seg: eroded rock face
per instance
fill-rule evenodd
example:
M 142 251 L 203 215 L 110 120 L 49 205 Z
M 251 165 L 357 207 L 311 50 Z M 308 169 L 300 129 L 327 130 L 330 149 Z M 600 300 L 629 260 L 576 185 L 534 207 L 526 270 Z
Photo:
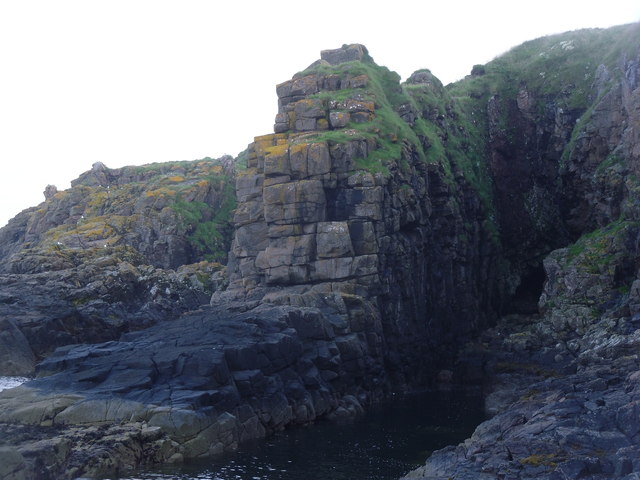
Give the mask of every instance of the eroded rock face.
M 459 185 L 453 185 L 440 165 L 425 163 L 420 157 L 421 146 L 398 140 L 400 156 L 383 159 L 390 172 L 369 171 L 359 163 L 381 148 L 379 140 L 362 136 L 353 123 L 376 121 L 377 107 L 371 96 L 369 75 L 347 69 L 332 74 L 304 73 L 277 87 L 279 111 L 276 117 L 275 134 L 257 137 L 250 147 L 247 168 L 237 179 L 238 206 L 235 216 L 236 228 L 229 265 L 230 286 L 227 291 L 213 296 L 212 304 L 219 305 L 230 299 L 265 296 L 264 302 L 313 306 L 326 291 L 344 299 L 335 307 L 350 324 L 363 315 L 350 299 L 357 298 L 382 317 L 382 332 L 365 330 L 360 341 L 371 349 L 370 336 L 377 335 L 376 344 L 383 345 L 383 357 L 391 376 L 401 384 L 429 376 L 432 346 L 453 340 L 453 332 L 464 335 L 479 325 L 488 316 L 488 306 L 499 297 L 498 267 L 488 264 L 473 269 L 478 250 L 497 251 L 497 245 L 492 243 L 481 219 L 487 214 L 472 187 L 459 175 Z M 323 130 L 344 135 L 339 141 L 322 138 Z M 334 52 L 326 55 L 337 65 L 346 60 Z M 362 50 L 351 46 L 341 51 L 347 56 Z M 479 286 L 495 284 L 495 289 L 483 290 Z
M 216 283 L 212 277 L 223 265 L 213 261 L 218 248 L 225 252 L 229 248 L 224 237 L 229 220 L 218 212 L 233 206 L 235 199 L 229 189 L 235 170 L 229 158 L 220 160 L 207 160 L 110 169 L 99 162 L 74 182 L 71 190 L 61 191 L 49 186 L 45 192 L 46 201 L 38 207 L 22 212 L 0 231 L 0 322 L 5 326 L 0 337 L 0 375 L 32 374 L 36 363 L 59 346 L 75 343 L 115 340 L 124 332 L 140 329 L 207 303 Z M 200 230 L 219 236 L 207 240 Z
M 512 204 L 514 211 L 500 211 L 506 238 L 520 238 L 541 248 L 560 237 L 538 238 L 548 228 L 576 241 L 544 256 L 545 283 L 539 300 L 539 316 L 506 318 L 466 348 L 460 359 L 461 378 L 483 378 L 493 391 L 486 400 L 493 418 L 479 426 L 473 436 L 460 445 L 436 452 L 423 466 L 405 477 L 415 479 L 448 478 L 576 479 L 581 478 L 635 478 L 640 470 L 640 441 L 637 418 L 640 323 L 638 292 L 640 272 L 640 236 L 637 173 L 640 162 L 637 137 L 640 51 L 637 46 L 638 24 L 619 28 L 618 32 L 633 35 L 633 48 L 625 48 L 615 62 L 587 66 L 589 84 L 566 84 L 560 94 L 554 92 L 543 100 L 521 85 L 516 97 L 490 99 L 489 116 L 499 134 L 492 138 L 492 166 L 504 183 L 497 187 L 496 201 Z M 509 117 L 519 129 L 507 140 L 505 126 L 498 127 L 499 106 L 519 110 Z M 549 39 L 548 48 L 539 55 L 553 56 L 553 49 L 582 48 L 580 35 L 570 40 Z M 570 102 L 578 106 L 588 97 L 588 102 L 573 110 L 560 107 Z M 540 116 L 540 104 L 545 105 L 546 118 Z M 580 89 L 589 96 L 573 96 Z M 505 165 L 507 161 L 514 164 L 515 172 Z M 536 211 L 544 221 L 536 222 Z
M 479 426 L 471 437 L 462 444 L 436 452 L 425 465 L 403 478 L 422 479 L 454 477 L 459 478 L 499 478 L 503 476 L 517 479 L 558 478 L 634 478 L 640 469 L 640 427 L 638 423 L 640 324 L 637 269 L 629 270 L 629 265 L 637 265 L 640 252 L 635 244 L 627 245 L 628 240 L 637 238 L 639 227 L 628 222 L 617 229 L 602 229 L 572 248 L 556 250 L 544 261 L 548 277 L 541 300 L 542 317 L 506 317 L 495 328 L 483 333 L 477 342 L 468 346 L 459 363 L 466 374 L 483 365 L 483 380 L 491 384 L 487 402 L 492 418 Z
M 133 463 L 154 460 L 142 454 L 148 440 L 154 455 L 166 454 L 155 460 L 167 460 L 166 448 L 171 447 L 169 453 L 189 458 L 211 455 L 236 448 L 239 442 L 264 436 L 288 425 L 305 424 L 333 412 L 352 415 L 362 410 L 361 402 L 368 401 L 377 381 L 384 376 L 376 352 L 368 351 L 336 314 L 325 308 L 262 306 L 244 314 L 206 308 L 144 331 L 124 335 L 118 342 L 60 348 L 39 366 L 38 378 L 27 385 L 2 392 L 0 422 L 25 424 L 50 429 L 81 425 L 89 429 L 124 423 L 139 431 L 157 431 L 148 438 L 134 437 L 139 454 Z M 60 440 L 72 445 L 78 440 L 64 433 Z M 61 454 L 56 465 L 71 461 L 70 455 Z M 88 473 L 88 469 L 77 469 L 76 474 Z
M 176 297 L 177 310 L 163 315 L 172 320 L 98 344 L 61 347 L 39 365 L 39 378 L 22 388 L 0 393 L 0 420 L 47 428 L 58 425 L 109 425 L 119 421 L 146 431 L 158 427 L 164 450 L 150 459 L 206 456 L 237 447 L 238 442 L 320 417 L 356 413 L 362 405 L 391 391 L 429 384 L 435 378 L 481 380 L 485 374 L 516 386 L 492 395 L 495 419 L 481 427 L 467 444 L 438 453 L 413 477 L 511 475 L 532 479 L 537 475 L 629 474 L 636 466 L 630 458 L 637 452 L 636 397 L 639 294 L 637 180 L 630 172 L 637 172 L 637 61 L 625 56 L 620 82 L 605 66 L 597 68 L 592 109 L 584 107 L 590 92 L 583 84 L 548 93 L 524 74 L 516 89 L 508 71 L 489 65 L 459 90 L 446 88 L 426 70 L 417 71 L 402 88 L 396 75 L 374 64 L 363 46 L 354 45 L 322 53 L 322 59 L 277 88 L 278 108 L 273 134 L 257 137 L 246 153 L 247 168 L 236 177 L 237 205 L 228 265 L 228 289 L 215 292 L 209 306 L 178 316 L 180 308 L 190 308 L 183 291 Z M 94 262 L 76 266 L 69 278 L 62 276 L 75 257 L 45 254 L 46 264 L 18 244 L 32 234 L 40 242 L 49 230 L 46 222 L 65 226 L 70 210 L 55 203 L 44 217 L 30 209 L 0 234 L 14 239 L 1 248 L 13 275 L 28 275 L 36 293 L 48 291 L 54 270 L 66 297 L 60 309 L 89 292 L 90 302 L 77 301 L 76 310 L 97 314 L 84 332 L 101 331 L 109 308 L 129 309 L 131 294 L 138 298 L 132 318 L 153 308 L 156 297 L 175 288 L 159 289 L 139 276 L 147 268 L 121 257 L 102 266 L 111 279 L 63 290 Z M 512 298 L 550 251 L 599 225 L 603 226 L 567 249 L 556 250 L 543 262 L 547 280 L 540 303 L 542 318 L 509 317 L 456 358 L 467 358 L 466 368 L 452 367 L 460 342 L 488 323 Z M 181 264 L 189 231 L 198 239 L 194 210 L 179 204 L 185 211 L 182 236 L 167 243 L 158 258 Z M 91 189 L 114 184 L 113 172 L 100 164 L 80 180 Z M 167 211 L 170 193 L 158 188 L 157 200 L 142 199 L 141 207 L 160 210 L 160 226 L 178 211 Z M 76 249 L 77 228 L 64 227 L 61 244 Z M 564 41 L 542 53 L 554 55 L 575 47 Z M 17 465 L 26 448 L 3 452 Z M 142 245 L 156 245 L 158 229 L 152 228 Z M 606 460 L 589 461 L 589 448 L 604 452 Z M 9 291 L 1 303 L 17 304 L 20 296 Z M 167 274 L 157 264 L 148 276 Z M 595 218 L 581 218 L 589 209 L 599 212 Z M 535 383 L 535 389 L 523 397 L 521 390 Z M 75 331 L 61 330 L 70 342 Z M 24 324 L 19 330 L 32 346 Z
M 212 306 L 142 331 L 107 338 L 115 341 L 89 346 L 61 347 L 39 365 L 38 379 L 22 388 L 0 394 L 0 418 L 6 422 L 22 422 L 45 428 L 52 425 L 97 425 L 125 422 L 160 427 L 184 457 L 204 456 L 235 448 L 241 440 L 263 436 L 288 425 L 306 423 L 323 416 L 356 414 L 364 404 L 394 390 L 428 384 L 453 355 L 455 336 L 469 334 L 489 317 L 501 294 L 498 265 L 479 260 L 477 252 L 498 252 L 486 226 L 486 208 L 455 162 L 425 161 L 430 140 L 409 133 L 422 113 L 387 96 L 401 90 L 397 76 L 373 63 L 362 46 L 326 54 L 336 68 L 335 73 L 308 72 L 278 86 L 279 107 L 274 134 L 257 137 L 247 153 L 247 168 L 237 176 L 234 236 L 228 262 L 229 288 L 212 296 Z M 148 301 L 151 291 L 140 280 L 141 265 L 119 260 L 107 268 L 117 280 L 129 278 L 121 298 Z M 89 301 L 75 301 L 77 310 L 96 308 L 96 326 L 82 332 L 101 331 L 105 320 L 101 308 L 117 308 L 119 298 L 106 286 L 95 301 L 92 290 L 101 280 L 85 286 Z M 79 181 L 93 189 L 114 184 L 113 172 L 98 164 Z M 398 133 L 387 134 L 380 130 L 391 115 L 404 126 Z M 17 252 L 15 265 L 26 265 L 31 257 Z M 85 298 L 72 288 L 66 293 L 72 300 Z M 48 271 L 28 277 L 52 279 Z M 392 90 L 380 89 L 379 75 Z M 82 269 L 77 267 L 69 278 L 75 279 Z M 352 63 L 353 51 L 361 61 Z

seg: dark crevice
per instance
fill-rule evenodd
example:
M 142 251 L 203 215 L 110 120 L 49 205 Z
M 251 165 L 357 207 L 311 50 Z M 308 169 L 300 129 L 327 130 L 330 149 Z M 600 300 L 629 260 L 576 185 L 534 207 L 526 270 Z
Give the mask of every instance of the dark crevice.
M 538 301 L 541 294 L 546 277 L 544 269 L 541 263 L 531 268 L 522 275 L 520 283 L 517 287 L 510 303 L 509 313 L 532 314 L 538 313 Z

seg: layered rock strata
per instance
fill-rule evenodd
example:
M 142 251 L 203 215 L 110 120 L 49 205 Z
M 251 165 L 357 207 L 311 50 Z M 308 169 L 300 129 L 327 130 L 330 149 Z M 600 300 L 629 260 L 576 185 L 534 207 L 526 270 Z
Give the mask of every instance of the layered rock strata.
M 143 331 L 124 335 L 118 341 L 90 346 L 61 347 L 39 366 L 37 381 L 1 394 L 0 420 L 52 428 L 62 425 L 106 425 L 122 422 L 160 428 L 183 458 L 211 455 L 237 446 L 239 441 L 259 437 L 286 426 L 311 422 L 322 416 L 355 415 L 366 403 L 396 389 L 406 390 L 432 381 L 439 366 L 453 358 L 454 338 L 469 333 L 489 316 L 490 306 L 499 297 L 498 268 L 489 260 L 498 247 L 485 227 L 487 213 L 475 190 L 455 164 L 444 157 L 426 161 L 427 138 L 419 139 L 402 116 L 408 111 L 393 95 L 401 89 L 396 75 L 374 64 L 362 45 L 322 53 L 323 59 L 309 70 L 278 86 L 279 106 L 275 129 L 280 133 L 257 137 L 247 153 L 247 168 L 238 174 L 236 189 L 235 231 L 228 262 L 229 288 L 213 295 L 211 306 Z M 73 458 L 63 456 L 50 465 L 50 471 L 59 470 Z M 391 118 L 399 125 L 395 134 L 380 130 Z M 421 113 L 410 109 L 409 121 L 414 123 Z M 487 259 L 480 259 L 477 252 L 486 252 Z M 410 96 L 399 97 L 410 104 Z
M 490 111 L 498 103 L 516 108 L 515 121 L 522 126 L 526 116 L 529 126 L 506 142 L 504 133 L 492 160 L 501 164 L 499 171 L 510 175 L 509 160 L 528 169 L 548 165 L 498 188 L 497 202 L 509 202 L 515 210 L 500 215 L 507 234 L 531 240 L 548 228 L 558 229 L 558 238 L 538 238 L 537 249 L 561 237 L 576 239 L 567 247 L 552 251 L 542 260 L 545 282 L 538 303 L 539 315 L 531 317 L 507 317 L 465 350 L 460 363 L 460 378 L 488 380 L 493 391 L 487 400 L 493 418 L 479 426 L 473 436 L 461 444 L 435 453 L 423 467 L 404 477 L 419 479 L 471 478 L 548 479 L 635 479 L 640 471 L 640 440 L 638 423 L 640 322 L 638 291 L 640 271 L 638 188 L 639 148 L 640 50 L 637 43 L 638 24 L 605 31 L 589 32 L 589 43 L 583 37 L 587 32 L 541 40 L 540 57 L 553 57 L 563 50 L 571 51 L 572 58 L 584 58 L 584 49 L 605 41 L 619 56 L 600 57 L 582 65 L 585 73 L 554 96 L 532 88 L 533 81 L 520 85 L 516 98 L 491 99 L 489 115 L 496 120 L 500 115 L 499 110 Z M 521 228 L 511 214 L 532 222 L 533 228 Z M 548 155 L 540 155 L 539 146 L 552 149 Z M 542 196 L 533 195 L 538 188 L 547 193 Z M 553 181 L 543 181 L 545 174 Z M 517 190 L 528 192 L 518 196 Z
M 211 305 L 109 343 L 62 347 L 41 364 L 38 380 L 0 395 L 0 421 L 25 423 L 44 429 L 81 425 L 92 428 L 124 421 L 133 440 L 153 428 L 148 455 L 130 456 L 128 464 L 202 456 L 233 448 L 240 441 L 324 416 L 354 414 L 366 403 L 390 391 L 428 384 L 441 366 L 452 367 L 460 343 L 500 311 L 541 311 L 542 317 L 509 317 L 462 353 L 453 377 L 470 383 L 486 377 L 499 384 L 491 399 L 496 416 L 463 445 L 437 453 L 413 478 L 565 478 L 629 476 L 637 469 L 636 407 L 638 284 L 638 61 L 637 25 L 546 38 L 531 42 L 480 68 L 468 79 L 446 88 L 427 70 L 418 71 L 402 86 L 397 75 L 374 64 L 363 46 L 355 45 L 321 53 L 321 60 L 277 87 L 278 109 L 273 134 L 258 137 L 245 154 L 247 168 L 237 176 L 233 239 L 227 268 L 229 287 L 212 295 Z M 1 452 L 19 470 L 28 471 L 43 458 L 23 442 Z M 192 246 L 200 245 L 197 225 L 211 214 L 179 204 Z M 45 265 L 10 242 L 11 265 Z M 73 459 L 60 453 L 44 466 L 51 472 L 64 471 Z M 50 201 L 61 194 L 51 188 L 46 191 Z M 114 266 L 130 271 L 120 259 Z
M 276 117 L 275 134 L 258 137 L 250 147 L 247 168 L 237 179 L 238 206 L 235 217 L 236 228 L 229 261 L 230 287 L 212 300 L 217 305 L 229 299 L 306 306 L 331 305 L 359 337 L 365 351 L 387 366 L 386 372 L 401 382 L 425 380 L 419 376 L 433 374 L 433 344 L 442 344 L 456 335 L 472 331 L 491 311 L 491 302 L 499 299 L 498 269 L 476 252 L 483 252 L 489 258 L 499 251 L 483 224 L 487 213 L 473 187 L 458 172 L 456 185 L 451 182 L 440 163 L 423 161 L 424 147 L 393 135 L 382 139 L 364 133 L 360 126 L 374 125 L 378 116 L 387 115 L 381 95 L 371 86 L 387 73 L 372 64 L 364 47 L 357 45 L 322 53 L 322 59 L 307 70 L 277 87 L 279 111 Z M 397 148 L 397 157 L 385 157 L 380 171 L 367 166 L 366 159 L 374 156 L 389 141 Z M 355 68 L 341 58 L 358 59 Z M 357 65 L 371 65 L 369 72 Z M 324 66 L 330 73 L 319 73 Z M 396 106 L 400 113 L 406 105 Z
M 229 186 L 234 176 L 234 165 L 227 158 L 110 169 L 100 163 L 74 181 L 70 190 L 58 191 L 55 187 L 47 186 L 45 203 L 16 215 L 0 233 L 0 375 L 33 375 L 36 362 L 60 346 L 77 343 L 116 340 L 124 332 L 141 329 L 207 303 L 215 285 L 212 275 L 223 268 L 215 251 L 223 249 L 226 260 L 228 221 L 221 213 L 236 203 Z M 207 238 L 202 236 L 200 230 L 206 230 Z

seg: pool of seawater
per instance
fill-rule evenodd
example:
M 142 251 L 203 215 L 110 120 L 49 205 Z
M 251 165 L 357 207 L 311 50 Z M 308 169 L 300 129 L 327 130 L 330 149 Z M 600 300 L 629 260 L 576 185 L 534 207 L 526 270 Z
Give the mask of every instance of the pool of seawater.
M 125 477 L 107 477 L 131 480 L 190 480 L 194 479 L 211 480 L 385 480 L 396 479 L 423 463 L 432 451 L 460 442 L 469 436 L 484 418 L 482 397 L 477 393 L 454 391 L 439 391 L 399 397 L 370 408 L 365 415 L 346 423 L 319 422 L 307 427 L 292 428 L 265 439 L 242 445 L 237 452 L 212 459 L 192 461 L 179 466 L 163 466 L 137 472 Z
M 7 376 L 0 376 L 0 391 L 17 386 L 29 380 L 29 379 L 25 377 Z

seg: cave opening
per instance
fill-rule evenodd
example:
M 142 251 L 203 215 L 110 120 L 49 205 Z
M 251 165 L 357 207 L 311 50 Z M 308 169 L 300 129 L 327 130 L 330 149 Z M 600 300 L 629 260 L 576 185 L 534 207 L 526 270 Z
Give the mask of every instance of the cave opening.
M 538 313 L 538 301 L 543 289 L 544 284 L 546 277 L 542 262 L 528 269 L 522 276 L 520 283 L 516 289 L 511 301 L 510 309 L 510 313 L 529 314 L 533 314 Z

